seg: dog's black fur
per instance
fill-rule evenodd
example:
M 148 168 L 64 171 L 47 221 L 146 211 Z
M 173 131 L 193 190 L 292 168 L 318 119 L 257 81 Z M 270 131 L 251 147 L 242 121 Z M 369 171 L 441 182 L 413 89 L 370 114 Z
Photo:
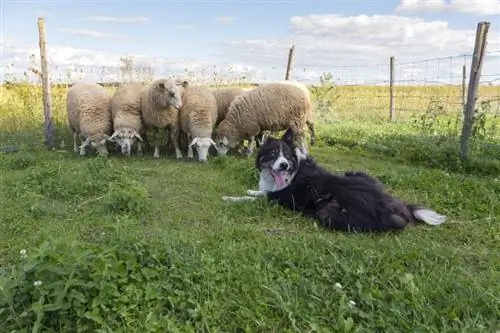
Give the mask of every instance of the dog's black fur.
M 266 196 L 269 201 L 276 202 L 290 210 L 299 212 L 306 216 L 317 219 L 323 226 L 332 229 L 358 232 L 400 230 L 405 228 L 408 223 L 419 221 L 413 212 L 422 207 L 406 203 L 394 197 L 385 191 L 380 181 L 362 172 L 347 172 L 343 175 L 336 175 L 326 170 L 317 164 L 314 159 L 308 156 L 301 160 L 297 152 L 293 132 L 289 128 L 281 139 L 270 137 L 260 148 L 256 157 L 256 167 L 259 171 L 271 165 L 276 159 L 280 149 L 289 163 L 289 172 L 296 172 L 295 177 L 288 186 L 281 190 L 274 192 L 267 192 Z

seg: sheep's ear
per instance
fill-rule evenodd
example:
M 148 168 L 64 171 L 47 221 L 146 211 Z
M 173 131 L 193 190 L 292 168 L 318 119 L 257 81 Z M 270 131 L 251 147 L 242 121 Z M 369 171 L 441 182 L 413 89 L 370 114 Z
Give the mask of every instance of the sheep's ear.
M 199 141 L 199 137 L 195 137 L 189 145 L 189 146 L 193 146 L 194 145 Z
M 159 88 L 163 90 L 166 88 L 164 83 L 162 82 L 161 81 L 158 85 Z
M 81 149 L 87 147 L 90 143 L 91 139 L 90 137 L 86 139 L 79 147 Z
M 292 129 L 290 128 L 289 127 L 283 135 L 281 139 L 284 141 L 288 144 L 293 145 L 294 139 L 294 134 Z
M 117 129 L 108 140 L 111 141 L 112 141 L 118 136 L 119 132 Z
M 140 134 L 135 131 L 134 132 L 134 136 L 141 141 L 144 142 L 144 141 Z

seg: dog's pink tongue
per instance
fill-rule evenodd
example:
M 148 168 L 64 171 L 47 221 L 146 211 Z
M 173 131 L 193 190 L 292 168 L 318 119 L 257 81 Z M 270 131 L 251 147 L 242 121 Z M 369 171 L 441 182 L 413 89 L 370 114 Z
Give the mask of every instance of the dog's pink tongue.
M 278 187 L 280 187 L 284 186 L 285 182 L 284 176 L 284 172 L 278 171 L 279 172 L 274 172 L 274 176 L 275 182 Z

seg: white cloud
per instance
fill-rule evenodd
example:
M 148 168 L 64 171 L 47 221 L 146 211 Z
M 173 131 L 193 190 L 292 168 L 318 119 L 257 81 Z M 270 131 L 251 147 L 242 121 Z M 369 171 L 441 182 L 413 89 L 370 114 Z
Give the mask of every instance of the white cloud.
M 135 54 L 140 67 L 147 69 L 148 64 L 153 65 L 155 77 L 174 75 L 185 75 L 186 71 L 198 73 L 197 79 L 213 77 L 214 68 L 224 76 L 238 77 L 247 76 L 249 80 L 260 82 L 284 78 L 288 52 L 291 45 L 296 45 L 296 58 L 292 77 L 303 82 L 317 81 L 322 72 L 332 72 L 338 84 L 361 83 L 375 83 L 386 84 L 389 77 L 389 57 L 396 56 L 396 81 L 407 80 L 406 84 L 419 83 L 460 83 L 463 62 L 470 64 L 471 56 L 449 57 L 472 53 L 476 26 L 465 29 L 453 29 L 444 21 L 428 21 L 418 18 L 385 15 L 359 16 L 325 15 L 310 15 L 290 17 L 290 31 L 288 35 L 267 39 L 236 40 L 223 45 L 215 60 L 206 58 L 194 59 L 171 58 L 167 56 L 155 57 L 150 54 Z M 119 76 L 120 54 L 106 53 L 94 50 L 52 44 L 48 47 L 53 77 L 64 75 L 68 68 L 76 68 L 86 73 L 86 80 L 117 80 Z M 10 72 L 22 73 L 28 66 L 28 56 L 34 53 L 38 59 L 39 50 L 36 44 L 28 47 L 11 42 L 2 45 L 5 64 L 14 63 Z M 500 52 L 487 55 L 483 67 L 483 81 L 492 81 L 498 77 L 500 65 Z M 500 34 L 491 25 L 487 51 L 500 50 Z M 443 57 L 439 60 L 419 61 L 418 60 Z M 148 49 L 141 44 L 141 50 Z
M 449 81 L 454 72 L 460 73 L 464 58 L 460 57 L 451 59 L 446 57 L 473 53 L 476 25 L 466 29 L 451 29 L 446 21 L 429 21 L 419 18 L 389 15 L 372 15 L 347 16 L 322 14 L 290 17 L 291 33 L 287 36 L 275 38 L 232 41 L 224 52 L 243 61 L 273 65 L 284 69 L 289 48 L 292 44 L 296 46 L 296 56 L 294 73 L 295 77 L 304 75 L 304 68 L 307 73 L 314 72 L 318 73 L 331 71 L 340 76 L 341 82 L 370 82 L 387 80 L 389 75 L 389 57 L 395 56 L 396 64 L 418 60 L 443 57 L 448 59 L 438 60 L 396 67 L 396 75 L 404 79 Z M 490 25 L 487 51 L 500 50 L 500 34 Z M 498 58 L 491 56 L 487 57 L 483 66 L 483 73 L 498 73 Z M 417 66 L 424 74 L 416 75 Z M 458 77 L 452 82 L 461 82 Z
M 74 35 L 102 39 L 115 39 L 122 38 L 122 36 L 105 32 L 101 31 L 86 29 L 76 29 L 60 28 L 59 31 Z
M 222 16 L 214 18 L 214 20 L 217 24 L 226 25 L 232 23 L 234 21 L 234 17 L 230 16 Z
M 500 15 L 500 0 L 450 0 L 448 3 L 443 0 L 401 0 L 401 3 L 396 8 L 396 12 L 402 13 L 419 12 L 427 12 L 454 11 L 468 14 L 485 15 Z
M 49 69 L 52 82 L 99 81 L 119 81 L 123 79 L 120 68 L 121 63 L 120 58 L 125 55 L 104 52 L 83 48 L 76 48 L 69 46 L 51 44 L 48 48 Z M 153 78 L 176 76 L 187 77 L 193 82 L 212 80 L 215 64 L 220 75 L 228 80 L 235 80 L 246 75 L 249 80 L 260 72 L 254 67 L 236 62 L 225 63 L 221 62 L 217 63 L 201 59 L 189 59 L 158 57 L 142 54 L 130 54 L 134 57 L 135 79 L 141 80 L 149 78 L 149 73 L 153 72 Z M 30 80 L 37 80 L 36 76 L 29 73 L 29 68 L 40 68 L 40 61 L 38 45 L 19 44 L 11 40 L 5 40 L 0 45 L 3 52 L 2 64 L 3 68 L 0 72 L 0 81 L 23 78 L 23 73 L 28 72 Z
M 115 23 L 145 23 L 150 21 L 149 18 L 143 16 L 131 17 L 123 17 L 103 16 L 89 16 L 83 19 L 90 21 L 110 22 Z

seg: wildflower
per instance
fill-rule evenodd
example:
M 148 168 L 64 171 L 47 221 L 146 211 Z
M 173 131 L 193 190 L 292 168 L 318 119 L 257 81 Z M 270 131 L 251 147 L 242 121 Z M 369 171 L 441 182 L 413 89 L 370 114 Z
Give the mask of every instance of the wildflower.
M 28 257 L 27 252 L 25 249 L 21 249 L 20 252 L 21 258 L 24 259 Z
M 40 286 L 42 283 L 42 281 L 38 280 L 36 281 L 32 284 L 36 287 Z
M 351 308 L 355 306 L 356 304 L 353 300 L 349 300 L 348 304 Z
M 340 283 L 336 282 L 334 285 L 334 287 L 338 289 L 342 289 L 342 285 Z

